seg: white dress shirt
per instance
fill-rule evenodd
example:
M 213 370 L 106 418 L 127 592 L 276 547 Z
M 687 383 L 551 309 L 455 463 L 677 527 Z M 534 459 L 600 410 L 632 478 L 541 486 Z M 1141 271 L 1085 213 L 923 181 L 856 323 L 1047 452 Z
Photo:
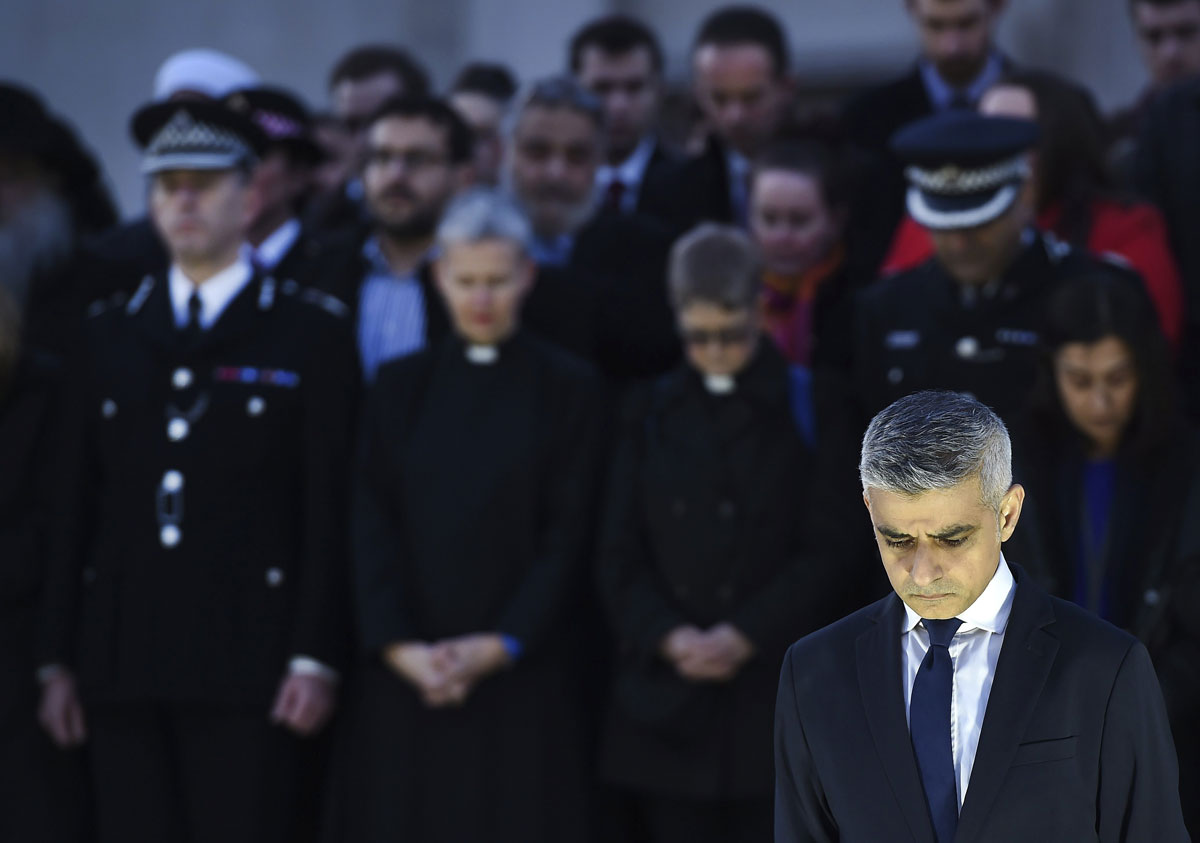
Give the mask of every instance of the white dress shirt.
M 171 302 L 176 326 L 182 328 L 188 323 L 188 302 L 193 292 L 198 290 L 201 303 L 201 310 L 199 319 L 201 328 L 207 330 L 212 326 L 230 303 L 252 278 L 253 269 L 244 249 L 235 262 L 198 285 L 186 276 L 177 264 L 172 264 L 168 279 Z
M 595 180 L 597 195 L 603 199 L 613 181 L 619 181 L 623 186 L 620 203 L 620 212 L 631 213 L 636 207 L 643 179 L 656 146 L 656 139 L 647 135 L 621 164 L 615 166 L 605 165 L 598 167 Z
M 1015 581 L 1002 554 L 997 569 L 988 585 L 973 604 L 957 616 L 963 622 L 948 647 L 954 669 L 951 706 L 951 743 L 960 810 L 965 798 L 979 742 L 980 733 L 1013 601 Z M 929 646 L 929 638 L 919 615 L 906 605 L 902 652 L 906 718 L 908 714 L 915 679 Z
M 301 231 L 301 225 L 298 219 L 293 217 L 286 221 L 261 242 L 254 252 L 254 259 L 259 266 L 268 271 L 274 270 L 299 238 Z

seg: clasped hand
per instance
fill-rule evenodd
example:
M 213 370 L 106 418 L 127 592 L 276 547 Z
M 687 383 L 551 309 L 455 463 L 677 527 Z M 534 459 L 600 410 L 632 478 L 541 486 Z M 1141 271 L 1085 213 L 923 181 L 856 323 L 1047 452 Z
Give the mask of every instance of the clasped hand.
M 676 627 L 663 638 L 659 651 L 665 660 L 671 663 L 682 678 L 698 682 L 726 682 L 734 678 L 742 666 L 754 653 L 754 646 L 747 637 L 730 623 L 720 623 L 705 631 L 691 625 Z
M 481 680 L 510 664 L 511 660 L 499 634 L 480 633 L 432 643 L 420 642 L 401 642 L 390 645 L 384 651 L 384 661 L 395 673 L 415 687 L 426 705 L 432 708 L 462 705 Z

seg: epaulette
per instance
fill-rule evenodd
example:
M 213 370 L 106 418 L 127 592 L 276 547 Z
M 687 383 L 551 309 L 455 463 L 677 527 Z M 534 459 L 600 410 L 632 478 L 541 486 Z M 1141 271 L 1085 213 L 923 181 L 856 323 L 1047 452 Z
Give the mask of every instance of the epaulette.
M 350 308 L 337 297 L 316 288 L 308 287 L 303 287 L 293 280 L 287 280 L 281 287 L 282 294 L 294 297 L 304 302 L 318 307 L 339 318 L 347 318 L 350 314 Z
M 120 309 L 126 306 L 128 299 L 127 294 L 122 291 L 118 291 L 105 298 L 95 300 L 86 307 L 85 314 L 86 318 L 91 319 L 96 318 L 108 312 Z

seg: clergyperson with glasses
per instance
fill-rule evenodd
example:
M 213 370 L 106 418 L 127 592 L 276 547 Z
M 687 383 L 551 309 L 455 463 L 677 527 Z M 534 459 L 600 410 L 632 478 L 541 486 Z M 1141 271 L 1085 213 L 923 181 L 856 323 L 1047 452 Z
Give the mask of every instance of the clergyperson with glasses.
M 772 838 L 771 714 L 781 656 L 789 636 L 818 627 L 838 606 L 829 586 L 812 587 L 824 566 L 816 565 L 808 519 L 815 507 L 813 459 L 798 409 L 804 402 L 783 356 L 761 335 L 761 257 L 747 235 L 731 227 L 705 224 L 682 238 L 671 253 L 668 285 L 685 351 L 684 364 L 628 396 L 610 481 L 598 563 L 604 606 L 617 638 L 617 674 L 603 738 L 602 769 L 605 780 L 623 793 L 651 841 L 748 841 Z

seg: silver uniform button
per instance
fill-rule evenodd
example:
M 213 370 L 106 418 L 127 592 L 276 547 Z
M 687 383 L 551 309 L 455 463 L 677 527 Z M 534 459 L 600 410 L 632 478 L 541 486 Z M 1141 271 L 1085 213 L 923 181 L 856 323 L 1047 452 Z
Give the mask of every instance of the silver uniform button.
M 167 426 L 167 432 L 168 438 L 172 441 L 180 441 L 186 438 L 190 432 L 190 425 L 186 419 L 178 418 L 170 420 Z
M 266 570 L 266 582 L 269 587 L 276 588 L 283 584 L 285 577 L 284 572 L 279 568 L 273 567 Z
M 961 358 L 966 359 L 970 359 L 974 357 L 978 354 L 980 349 L 978 339 L 968 336 L 959 339 L 955 347 L 957 355 Z
M 252 396 L 247 402 L 246 409 L 248 414 L 253 417 L 257 417 L 262 415 L 266 407 L 265 400 L 259 396 Z
M 102 402 L 101 409 L 102 416 L 106 419 L 111 419 L 116 415 L 118 408 L 116 403 L 111 399 L 107 399 Z
M 180 529 L 174 525 L 164 525 L 160 531 L 160 541 L 163 546 L 167 548 L 174 548 L 180 543 L 182 535 Z
M 1161 600 L 1161 594 L 1157 589 L 1151 588 L 1146 591 L 1144 595 L 1144 600 L 1147 605 L 1151 606 L 1155 606 L 1159 604 Z
M 183 390 L 188 388 L 194 383 L 194 376 L 192 370 L 182 366 L 174 371 L 172 377 L 172 383 L 174 387 L 179 390 Z
M 179 491 L 183 488 L 184 480 L 182 473 L 176 470 L 170 470 L 163 475 L 162 486 L 163 490 L 169 493 L 174 493 Z
M 902 369 L 898 367 L 894 367 L 887 372 L 887 379 L 890 384 L 895 385 L 899 384 L 903 380 L 904 374 Z

